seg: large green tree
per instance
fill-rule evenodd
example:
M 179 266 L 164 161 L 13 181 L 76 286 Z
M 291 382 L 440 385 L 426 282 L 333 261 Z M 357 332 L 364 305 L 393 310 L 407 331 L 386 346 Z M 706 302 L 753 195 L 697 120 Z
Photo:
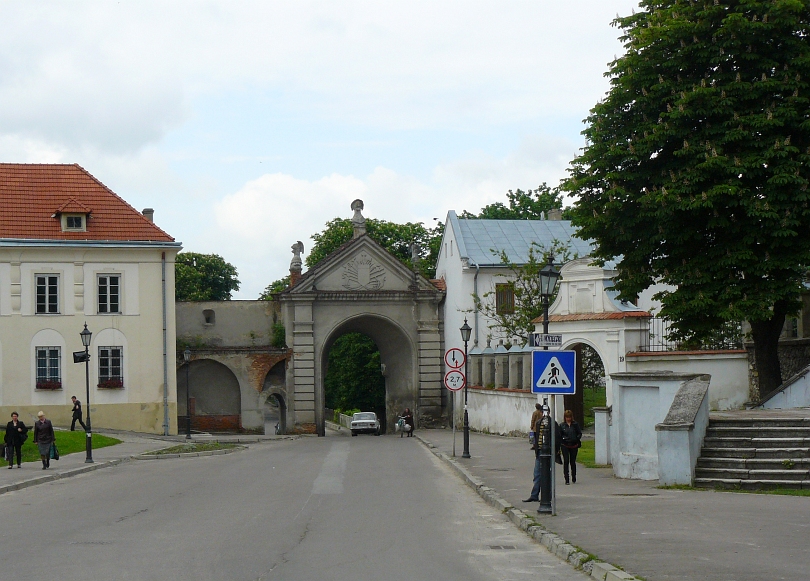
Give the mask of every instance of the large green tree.
M 399 224 L 382 220 L 366 219 L 367 235 L 380 244 L 408 267 L 413 268 L 411 245 L 415 242 L 420 250 L 418 268 L 419 272 L 430 279 L 434 276 L 443 232 L 443 223 L 433 228 L 427 228 L 421 223 L 409 223 Z M 312 236 L 314 243 L 313 247 L 306 259 L 306 265 L 311 268 L 345 243 L 351 240 L 353 235 L 353 227 L 350 219 L 336 218 L 327 223 L 323 231 Z
M 202 254 L 190 252 L 184 252 L 177 255 L 175 266 L 175 300 L 180 301 L 213 301 L 230 300 L 232 291 L 238 290 L 240 283 L 236 267 L 224 260 L 221 256 L 214 254 Z
M 626 52 L 609 65 L 610 91 L 588 116 L 585 149 L 573 162 L 566 189 L 577 195 L 572 218 L 582 237 L 597 240 L 599 261 L 621 257 L 617 285 L 623 297 L 630 298 L 657 281 L 674 286 L 674 291 L 661 293 L 662 315 L 672 321 L 675 339 L 708 337 L 725 322 L 747 320 L 751 323 L 761 395 L 782 383 L 776 345 L 786 316 L 796 312 L 810 256 L 810 212 L 807 188 L 810 175 L 810 3 L 806 0 L 643 0 L 638 13 L 615 19 Z
M 349 333 L 337 339 L 329 352 L 327 370 L 324 381 L 326 407 L 331 409 L 373 411 L 380 413 L 385 412 L 385 382 L 380 365 L 380 354 L 375 344 L 368 336 L 358 333 Z
M 562 193 L 559 187 L 551 188 L 544 182 L 534 190 L 523 191 L 519 188 L 515 191 L 509 190 L 506 195 L 508 203 L 498 202 L 484 206 L 477 215 L 464 210 L 460 218 L 471 219 L 535 220 L 547 217 L 549 211 L 553 209 L 562 209 Z

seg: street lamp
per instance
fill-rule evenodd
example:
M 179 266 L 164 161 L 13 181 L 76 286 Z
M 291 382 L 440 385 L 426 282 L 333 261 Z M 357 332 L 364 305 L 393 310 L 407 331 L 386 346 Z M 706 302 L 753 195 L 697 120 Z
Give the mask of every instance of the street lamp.
M 187 395 L 186 399 L 187 409 L 187 413 L 186 418 L 187 422 L 186 439 L 191 439 L 191 425 L 190 402 L 190 391 L 189 372 L 190 368 L 191 352 L 189 348 L 186 348 L 183 353 L 184 360 L 186 365 L 186 389 Z
M 85 321 L 84 328 L 80 333 L 82 344 L 85 349 L 84 360 L 86 368 L 86 430 L 86 458 L 85 463 L 93 463 L 92 452 L 91 412 L 90 407 L 89 372 L 89 361 L 90 359 L 89 348 L 91 341 L 92 334 L 88 329 Z
M 464 395 L 463 445 L 463 449 L 462 458 L 470 458 L 469 445 L 469 424 L 467 400 L 468 398 L 468 344 L 471 334 L 471 327 L 469 326 L 465 317 L 464 323 L 460 330 L 462 339 L 464 343 L 464 366 L 465 370 Z
M 553 255 L 549 254 L 547 264 L 543 267 L 539 273 L 540 281 L 540 293 L 542 298 L 544 311 L 543 326 L 544 335 L 549 333 L 549 302 L 555 291 L 558 280 L 561 280 L 561 274 L 554 266 L 553 262 L 554 258 Z

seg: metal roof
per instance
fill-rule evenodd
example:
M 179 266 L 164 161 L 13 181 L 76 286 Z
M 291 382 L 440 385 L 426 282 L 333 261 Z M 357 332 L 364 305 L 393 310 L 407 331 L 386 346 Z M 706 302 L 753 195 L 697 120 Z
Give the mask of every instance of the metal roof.
M 572 253 L 582 257 L 589 255 L 592 249 L 592 242 L 579 239 L 575 235 L 575 230 L 570 221 L 560 220 L 503 220 L 481 219 L 459 219 L 452 209 L 447 216 L 455 234 L 460 257 L 468 259 L 479 266 L 501 266 L 500 252 L 505 251 L 510 261 L 516 264 L 525 264 L 529 258 L 529 251 L 533 242 L 547 248 L 555 241 L 568 242 Z

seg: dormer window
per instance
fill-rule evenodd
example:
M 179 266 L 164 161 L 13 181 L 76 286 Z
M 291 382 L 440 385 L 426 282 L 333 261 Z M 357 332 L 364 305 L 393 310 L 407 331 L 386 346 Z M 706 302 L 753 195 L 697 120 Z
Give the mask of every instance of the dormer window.
M 86 231 L 86 214 L 62 214 L 62 227 L 64 231 Z

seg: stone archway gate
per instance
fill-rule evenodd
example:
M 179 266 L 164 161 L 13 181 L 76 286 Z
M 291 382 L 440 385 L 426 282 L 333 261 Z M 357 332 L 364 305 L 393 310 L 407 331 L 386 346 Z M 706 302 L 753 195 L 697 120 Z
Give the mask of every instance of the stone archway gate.
M 355 205 L 355 237 L 304 274 L 300 274 L 299 244 L 293 247 L 295 257 L 291 266 L 291 286 L 279 295 L 287 342 L 293 352 L 286 379 L 287 390 L 292 396 L 288 404 L 288 415 L 299 429 L 325 435 L 324 388 L 328 351 L 336 339 L 348 332 L 361 332 L 372 338 L 380 350 L 386 385 L 386 414 L 389 426 L 395 426 L 396 414 L 406 407 L 412 408 L 418 425 L 429 425 L 438 421 L 442 414 L 442 303 L 445 293 L 425 278 L 411 271 L 381 246 L 366 235 L 364 220 Z

